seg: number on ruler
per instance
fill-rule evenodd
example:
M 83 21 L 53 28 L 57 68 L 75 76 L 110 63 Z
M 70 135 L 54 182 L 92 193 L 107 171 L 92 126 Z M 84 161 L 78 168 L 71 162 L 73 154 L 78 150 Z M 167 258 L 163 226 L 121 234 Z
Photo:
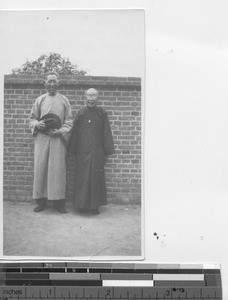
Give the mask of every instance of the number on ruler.
M 108 289 L 105 294 L 105 297 L 107 297 L 111 296 L 111 290 Z
M 172 294 L 173 298 L 179 298 L 177 299 L 187 298 L 187 290 L 186 292 L 185 288 L 181 287 L 175 288 L 177 287 L 173 287 L 172 290 Z
M 172 288 L 173 293 L 174 292 L 179 292 L 177 291 L 184 293 L 185 291 L 185 289 L 183 288 Z

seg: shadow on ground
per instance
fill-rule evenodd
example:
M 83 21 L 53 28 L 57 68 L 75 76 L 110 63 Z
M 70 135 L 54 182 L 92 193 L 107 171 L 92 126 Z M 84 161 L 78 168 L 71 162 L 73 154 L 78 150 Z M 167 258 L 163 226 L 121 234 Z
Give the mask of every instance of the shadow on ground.
M 22 203 L 4 202 L 4 207 L 3 211 L 4 219 L 3 250 L 5 256 L 37 256 L 60 257 L 79 257 L 98 258 L 110 256 L 141 256 L 141 211 L 140 206 L 110 204 L 101 208 L 101 215 L 84 215 L 74 212 L 71 204 L 67 204 L 68 214 L 62 215 L 55 211 L 51 205 L 44 211 L 39 213 L 34 213 L 32 209 L 36 206 L 32 203 Z

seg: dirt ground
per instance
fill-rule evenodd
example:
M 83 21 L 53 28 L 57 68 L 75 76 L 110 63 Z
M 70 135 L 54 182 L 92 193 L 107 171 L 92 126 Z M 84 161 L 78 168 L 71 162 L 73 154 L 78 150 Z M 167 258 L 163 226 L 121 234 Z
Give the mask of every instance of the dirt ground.
M 39 213 L 33 213 L 34 203 L 22 203 L 4 202 L 3 215 L 4 222 L 3 225 L 4 232 L 3 237 L 3 247 L 4 255 L 9 256 L 37 256 L 60 257 L 77 257 L 81 258 L 86 257 L 95 259 L 96 258 L 115 256 L 141 256 L 141 211 L 140 206 L 134 205 L 119 205 L 111 204 L 101 207 L 99 215 L 80 214 L 75 212 L 70 203 L 66 205 L 68 213 L 63 215 L 54 210 L 50 203 L 47 209 Z

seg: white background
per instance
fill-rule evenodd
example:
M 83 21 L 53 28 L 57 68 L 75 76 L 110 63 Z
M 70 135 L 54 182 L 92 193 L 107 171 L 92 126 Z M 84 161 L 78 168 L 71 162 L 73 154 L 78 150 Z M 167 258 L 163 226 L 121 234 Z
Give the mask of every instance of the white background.
M 222 268 L 224 299 L 228 299 L 228 248 L 227 244 L 228 206 L 228 89 L 228 2 L 224 0 L 183 0 L 131 1 L 65 1 L 58 1 L 58 8 L 144 8 L 146 15 L 146 82 L 145 105 L 144 166 L 145 228 L 145 259 L 149 262 L 183 262 L 192 263 L 215 262 L 221 263 Z M 40 1 L 33 5 L 27 1 L 12 1 L 8 3 L 0 0 L 0 8 L 57 8 L 55 1 Z M 158 240 L 154 234 L 158 234 Z
M 49 10 L 5 11 L 0 12 L 0 34 L 1 38 L 0 42 L 1 54 L 0 58 L 1 72 L 4 74 L 10 74 L 12 69 L 18 67 L 25 63 L 26 59 L 30 61 L 36 60 L 41 54 L 52 52 L 56 52 L 65 58 L 69 58 L 73 64 L 77 64 L 79 69 L 87 70 L 88 75 L 103 76 L 126 76 L 142 77 L 144 70 L 144 11 L 135 9 L 133 10 L 108 9 L 100 10 L 96 9 L 84 10 L 71 10 Z

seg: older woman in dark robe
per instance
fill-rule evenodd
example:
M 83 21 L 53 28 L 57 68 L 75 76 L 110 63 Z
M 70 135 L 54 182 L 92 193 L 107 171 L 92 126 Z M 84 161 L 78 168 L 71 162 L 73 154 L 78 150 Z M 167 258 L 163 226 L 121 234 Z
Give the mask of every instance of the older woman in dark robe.
M 75 171 L 74 190 L 73 200 L 76 209 L 81 212 L 89 212 L 97 214 L 99 213 L 99 206 L 107 204 L 107 194 L 106 189 L 104 167 L 107 156 L 112 154 L 115 152 L 111 129 L 107 112 L 101 107 L 97 107 L 98 95 L 98 91 L 91 88 L 86 93 L 86 107 L 80 110 L 77 115 L 74 124 L 72 133 L 68 147 L 68 152 L 72 154 L 76 157 Z

